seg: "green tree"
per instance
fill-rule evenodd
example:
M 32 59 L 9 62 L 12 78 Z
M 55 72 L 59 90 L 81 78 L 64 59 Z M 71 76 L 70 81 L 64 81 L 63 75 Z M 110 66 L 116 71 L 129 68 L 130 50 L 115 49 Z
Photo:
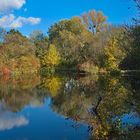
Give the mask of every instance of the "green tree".
M 140 27 L 139 25 L 135 25 L 137 26 L 130 27 L 126 30 L 128 30 L 127 35 L 126 33 L 128 43 L 127 48 L 129 48 L 126 56 L 123 60 L 120 65 L 120 68 L 123 69 L 128 70 L 126 69 L 133 70 L 139 70 L 140 68 L 140 54 L 139 56 L 140 52 Z
M 5 37 L 4 38 L 3 42 L 1 46 L 0 63 L 0 71 L 3 73 L 8 73 L 4 71 L 10 71 L 13 73 L 23 73 L 37 71 L 40 65 L 38 60 L 35 55 L 35 49 L 36 49 L 34 45 L 27 37 L 22 35 L 18 30 L 13 29 L 8 32 L 7 32 Z
M 76 65 L 85 61 L 90 57 L 88 52 L 90 52 L 89 44 L 92 44 L 93 37 L 92 33 L 91 33 L 86 29 L 81 20 L 79 17 L 73 17 L 72 19 L 68 20 L 61 21 L 58 23 L 57 23 L 49 29 L 49 41 L 56 45 L 60 53 L 62 62 L 63 63 L 65 64 Z
M 35 52 L 37 57 L 41 59 L 42 59 L 42 57 L 46 52 L 48 50 L 49 42 L 48 38 L 42 31 L 36 30 L 37 31 L 33 31 L 30 35 L 30 39 L 32 43 L 33 42 L 36 47 L 36 51 Z

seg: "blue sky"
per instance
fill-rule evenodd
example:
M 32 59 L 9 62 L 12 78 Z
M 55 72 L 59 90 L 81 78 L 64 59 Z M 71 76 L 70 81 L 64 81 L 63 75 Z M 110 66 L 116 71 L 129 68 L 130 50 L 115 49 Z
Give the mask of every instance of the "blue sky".
M 131 21 L 132 17 L 136 16 L 136 10 L 134 2 L 131 0 L 0 0 L 0 8 L 2 9 L 0 12 L 0 26 L 4 26 L 5 28 L 14 27 L 18 29 L 23 33 L 27 35 L 34 30 L 42 30 L 47 33 L 48 28 L 54 23 L 62 19 L 70 18 L 73 16 L 77 15 L 77 16 L 82 14 L 83 12 L 87 12 L 92 9 L 99 10 L 103 11 L 103 12 L 108 18 L 108 22 L 115 24 L 125 23 L 129 23 Z M 12 20 L 11 21 L 10 23 L 8 19 Z M 130 9 L 128 8 L 131 7 Z

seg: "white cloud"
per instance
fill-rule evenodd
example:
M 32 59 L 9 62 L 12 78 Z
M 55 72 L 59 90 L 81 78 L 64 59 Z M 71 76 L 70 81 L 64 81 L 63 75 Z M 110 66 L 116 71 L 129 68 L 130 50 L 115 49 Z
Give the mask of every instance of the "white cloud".
M 20 9 L 26 2 L 26 0 L 0 0 L 0 13 L 2 13 L 6 11 L 8 11 L 14 9 Z
M 8 130 L 14 128 L 15 127 L 19 127 L 27 125 L 29 122 L 24 116 L 19 116 L 11 112 L 7 111 L 8 112 L 2 112 L 4 113 L 0 115 L 0 131 L 4 130 Z
M 8 11 L 8 13 L 13 11 L 10 10 L 16 9 L 20 9 L 26 2 L 26 0 L 0 0 L 0 14 L 3 14 L 0 17 L 0 27 L 7 28 L 20 28 L 22 27 L 26 24 L 34 25 L 39 24 L 41 20 L 40 18 L 30 17 L 23 17 L 21 16 L 17 17 L 13 14 L 6 14 Z M 24 12 L 28 11 L 26 10 L 28 9 L 24 8 Z
M 35 25 L 40 23 L 41 19 L 40 18 L 30 17 L 27 18 L 19 16 L 20 17 L 16 17 L 12 14 L 8 14 L 10 15 L 6 15 L 0 18 L 0 27 L 7 28 L 19 28 L 23 26 L 24 24 L 28 24 Z

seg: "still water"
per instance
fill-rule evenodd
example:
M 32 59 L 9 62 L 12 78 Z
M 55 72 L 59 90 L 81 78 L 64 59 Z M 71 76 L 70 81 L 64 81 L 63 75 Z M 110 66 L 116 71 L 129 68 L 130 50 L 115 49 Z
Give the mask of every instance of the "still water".
M 37 75 L 27 76 L 28 75 L 20 77 L 1 77 L 0 80 L 0 140 L 90 140 L 95 139 L 107 140 L 105 139 L 114 140 L 128 140 L 126 139 L 135 140 L 140 139 L 140 77 L 135 75 L 118 77 L 95 75 L 87 77 L 73 76 L 51 76 L 41 77 Z

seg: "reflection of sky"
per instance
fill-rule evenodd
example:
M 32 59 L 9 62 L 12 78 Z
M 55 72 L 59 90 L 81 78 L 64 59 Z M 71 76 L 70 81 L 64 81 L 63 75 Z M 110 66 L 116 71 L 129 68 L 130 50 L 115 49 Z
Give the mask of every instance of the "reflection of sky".
M 132 129 L 138 126 L 140 126 L 140 118 L 137 113 L 133 112 L 129 112 L 131 113 L 125 114 L 124 115 L 120 117 L 115 117 L 117 118 L 113 119 L 115 121 L 119 119 L 120 119 L 120 120 L 122 124 L 122 128 L 125 129 L 129 128 Z
M 19 115 L 10 111 L 7 111 L 5 107 L 4 107 L 2 103 L 0 103 L 0 131 L 4 130 L 8 130 L 13 128 L 15 127 L 19 127 L 24 126 L 28 124 L 28 120 L 24 117 L 25 116 Z
M 62 116 L 56 112 L 54 112 L 51 108 L 51 98 L 47 98 L 49 99 L 44 99 L 44 103 L 42 106 L 38 107 L 32 107 L 32 104 L 30 104 L 25 107 L 20 111 L 17 113 L 13 113 L 5 108 L 5 106 L 1 106 L 1 102 L 0 105 L 0 130 L 6 130 L 11 129 L 8 131 L 0 131 L 0 140 L 9 140 L 10 137 L 10 140 L 56 140 L 57 137 L 57 140 L 88 140 L 89 138 L 88 126 L 82 123 L 77 123 L 71 120 L 67 120 Z M 28 121 L 28 120 L 31 122 L 27 125 Z M 21 127 L 21 126 L 25 126 L 26 127 Z M 15 128 L 19 127 L 18 128 L 18 129 Z
M 140 119 L 138 115 L 136 113 L 132 112 L 131 113 L 123 115 L 121 120 L 122 120 L 123 125 L 121 126 L 124 127 L 129 126 L 133 127 L 140 126 Z

